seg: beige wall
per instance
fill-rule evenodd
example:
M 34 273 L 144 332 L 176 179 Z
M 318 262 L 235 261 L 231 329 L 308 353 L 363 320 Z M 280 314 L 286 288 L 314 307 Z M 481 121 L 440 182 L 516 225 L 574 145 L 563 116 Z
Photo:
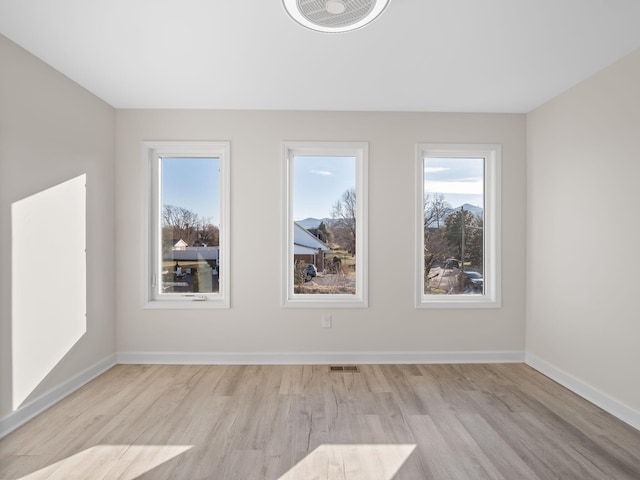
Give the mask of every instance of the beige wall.
M 443 114 L 324 112 L 118 110 L 116 115 L 117 163 L 116 170 L 117 346 L 118 352 L 359 352 L 524 351 L 525 254 L 525 115 L 502 114 Z M 144 261 L 144 179 L 141 144 L 142 140 L 227 140 L 231 142 L 231 309 L 207 311 L 163 311 L 143 309 Z M 370 146 L 369 185 L 369 309 L 281 309 L 281 142 L 297 140 L 368 141 Z M 414 308 L 414 178 L 415 144 L 419 142 L 499 143 L 503 145 L 502 199 L 503 217 L 503 309 L 469 310 L 418 310 Z M 333 329 L 321 329 L 321 315 L 332 313 Z
M 12 209 L 17 203 L 85 174 L 87 180 L 86 203 L 86 331 L 24 401 L 29 402 L 116 352 L 222 352 L 247 353 L 523 351 L 531 357 L 632 409 L 640 412 L 640 386 L 636 383 L 640 332 L 634 297 L 638 282 L 634 259 L 640 228 L 637 220 L 640 137 L 640 50 L 527 115 L 418 113 L 115 110 L 0 35 L 0 59 L 7 67 L 0 72 L 0 419 L 12 412 L 13 358 L 12 336 L 14 281 L 12 275 Z M 142 140 L 230 140 L 232 145 L 231 266 L 231 310 L 165 311 L 143 309 L 144 168 L 140 150 Z M 285 140 L 349 140 L 370 142 L 369 190 L 369 309 L 282 309 L 281 304 L 281 142 Z M 501 143 L 503 147 L 502 194 L 502 246 L 503 308 L 493 310 L 418 310 L 414 308 L 414 150 L 417 142 Z M 57 269 L 36 271 L 34 304 L 38 303 L 37 289 L 66 281 Z M 42 231 L 43 247 L 65 232 Z M 321 316 L 332 313 L 333 329 L 321 329 Z M 44 305 L 42 315 L 50 323 L 62 320 L 49 316 Z
M 528 115 L 527 206 L 527 353 L 640 413 L 640 317 L 638 313 L 639 270 L 637 263 L 640 228 L 639 180 L 640 174 L 640 49 L 632 54 L 532 112 Z
M 83 174 L 87 180 L 86 332 L 30 394 L 35 399 L 115 352 L 383 352 L 519 351 L 525 348 L 530 355 L 636 411 L 640 411 L 640 387 L 638 381 L 640 325 L 634 298 L 638 283 L 635 253 L 639 236 L 637 182 L 640 172 L 640 50 L 527 115 L 485 114 L 207 111 L 116 111 L 0 35 L 0 61 L 0 75 L 0 419 L 11 413 L 13 380 L 12 313 L 12 206 Z M 142 140 L 230 140 L 232 145 L 232 306 L 231 310 L 167 311 L 143 310 L 144 202 Z M 283 309 L 280 305 L 281 142 L 285 140 L 361 140 L 370 142 L 369 201 L 370 306 L 366 309 Z M 503 308 L 495 310 L 416 310 L 414 306 L 414 151 L 416 142 L 502 143 L 502 242 Z M 39 302 L 38 290 L 66 280 L 57 269 L 35 271 L 34 305 Z M 333 329 L 321 329 L 321 315 L 333 314 Z M 65 232 L 42 231 L 43 246 L 56 237 Z
M 23 403 L 39 397 L 115 352 L 114 231 L 114 109 L 0 35 L 0 170 L 0 343 L 1 357 L 0 380 L 0 420 L 14 409 L 12 398 L 14 381 L 24 380 L 12 377 L 12 370 L 17 368 L 15 357 L 32 358 L 34 369 L 44 367 L 36 360 L 41 352 L 56 342 L 53 338 L 40 338 L 43 332 L 35 329 L 32 333 L 31 351 L 15 351 L 12 345 L 13 298 L 18 294 L 23 298 L 25 285 L 12 285 L 12 253 L 19 245 L 12 245 L 12 209 L 26 199 L 45 198 L 59 186 L 72 179 L 86 175 L 86 246 L 86 332 L 66 351 L 58 352 L 60 359 L 55 365 L 46 366 L 46 375 Z M 78 276 L 65 278 L 65 258 L 55 258 L 56 252 L 50 249 L 68 234 L 63 227 L 38 229 L 35 224 L 41 247 L 20 265 L 22 277 L 31 276 L 33 292 L 30 312 L 39 311 L 39 319 L 20 317 L 21 326 L 32 321 L 44 328 L 69 319 L 56 317 L 57 308 L 43 300 L 49 290 L 77 282 Z

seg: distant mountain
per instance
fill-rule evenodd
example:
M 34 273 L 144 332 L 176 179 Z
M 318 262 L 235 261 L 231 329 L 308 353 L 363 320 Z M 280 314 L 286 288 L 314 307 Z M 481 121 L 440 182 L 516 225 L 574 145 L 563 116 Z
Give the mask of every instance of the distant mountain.
M 320 224 L 322 222 L 329 226 L 332 220 L 333 219 L 327 218 L 318 219 L 316 218 L 310 217 L 303 220 L 302 220 L 295 222 L 297 223 L 301 226 L 306 229 L 313 228 L 317 228 Z
M 452 209 L 450 213 L 457 212 L 464 208 L 464 210 L 468 211 L 475 215 L 482 215 L 483 213 L 483 209 L 484 208 L 465 203 L 461 206 Z

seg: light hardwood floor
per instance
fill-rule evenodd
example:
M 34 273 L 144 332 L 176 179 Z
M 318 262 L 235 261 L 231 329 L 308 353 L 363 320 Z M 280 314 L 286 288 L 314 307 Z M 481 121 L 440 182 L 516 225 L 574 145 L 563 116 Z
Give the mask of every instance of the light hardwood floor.
M 0 479 L 241 479 L 341 479 L 392 480 L 407 479 L 480 480 L 589 479 L 640 480 L 640 432 L 619 421 L 523 364 L 501 365 L 361 365 L 361 373 L 329 373 L 327 366 L 117 366 L 0 441 Z

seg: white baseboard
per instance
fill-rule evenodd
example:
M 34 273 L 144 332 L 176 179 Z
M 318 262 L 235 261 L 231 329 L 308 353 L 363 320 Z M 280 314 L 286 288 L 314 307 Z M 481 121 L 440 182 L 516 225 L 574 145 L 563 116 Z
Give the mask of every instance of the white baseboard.
M 334 364 L 340 363 L 353 364 L 424 364 L 447 363 L 523 363 L 525 356 L 523 351 L 460 351 L 458 352 L 237 352 L 118 352 L 117 357 L 117 363 L 124 364 L 191 364 L 214 365 L 277 365 Z
M 520 363 L 524 362 L 526 354 L 522 351 L 456 351 L 452 352 L 122 352 L 111 355 L 76 375 L 50 391 L 24 405 L 0 420 L 0 439 L 5 436 L 109 369 L 117 364 L 191 364 L 214 365 L 291 365 L 314 364 L 402 364 Z
M 533 354 L 526 352 L 525 363 L 580 396 L 614 416 L 635 428 L 640 430 L 640 412 L 635 410 L 602 392 L 572 375 L 549 363 Z
M 523 362 L 633 427 L 640 430 L 640 412 L 614 399 L 579 379 L 547 362 L 533 354 L 522 351 L 459 351 L 457 352 L 250 352 L 121 352 L 109 356 L 38 398 L 22 406 L 4 418 L 0 420 L 0 439 L 52 406 L 87 383 L 117 364 L 171 364 L 234 365 L 290 365 L 313 364 L 406 364 L 519 363 Z
M 112 354 L 99 362 L 81 372 L 60 385 L 39 397 L 20 407 L 7 416 L 0 420 L 0 438 L 2 438 L 61 400 L 112 367 L 116 364 L 116 355 Z

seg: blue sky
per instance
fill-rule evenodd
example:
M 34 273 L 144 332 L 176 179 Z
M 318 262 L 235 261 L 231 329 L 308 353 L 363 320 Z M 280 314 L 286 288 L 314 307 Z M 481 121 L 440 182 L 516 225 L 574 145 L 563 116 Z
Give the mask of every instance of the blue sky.
M 331 210 L 333 205 L 341 196 L 343 192 L 351 188 L 355 188 L 355 157 L 295 156 L 294 162 L 293 213 L 293 217 L 295 221 L 311 217 L 321 219 L 319 218 L 331 217 Z
M 197 213 L 200 217 L 210 221 L 214 225 L 218 226 L 220 217 L 219 194 L 219 158 L 162 158 L 162 204 L 186 208 Z
M 424 158 L 424 176 L 425 194 L 430 194 L 433 198 L 434 194 L 443 194 L 446 200 L 454 209 L 466 203 L 484 208 L 484 181 L 484 158 Z
M 310 217 L 319 218 L 330 217 L 332 207 L 346 189 L 355 188 L 355 157 L 295 156 L 294 162 L 293 216 L 296 221 Z M 162 158 L 162 203 L 188 208 L 215 225 L 219 225 L 219 158 Z M 483 178 L 484 158 L 425 158 L 424 169 L 425 193 L 431 194 L 442 193 L 447 201 L 455 208 L 465 203 L 483 207 Z

